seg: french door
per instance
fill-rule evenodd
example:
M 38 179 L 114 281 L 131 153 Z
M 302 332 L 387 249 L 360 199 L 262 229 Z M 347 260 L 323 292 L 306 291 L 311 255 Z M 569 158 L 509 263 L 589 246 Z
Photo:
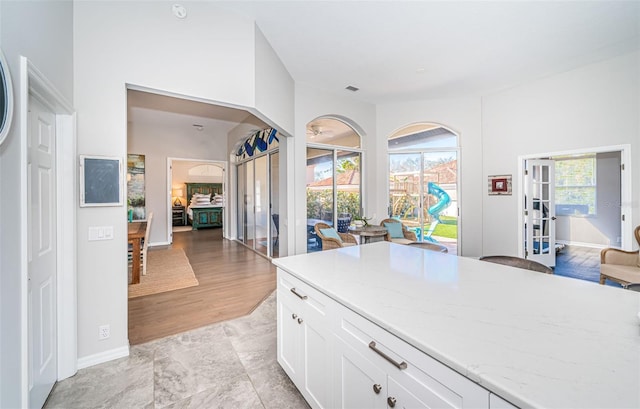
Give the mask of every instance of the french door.
M 556 229 L 555 200 L 555 169 L 553 160 L 526 160 L 524 182 L 525 188 L 525 236 L 524 245 L 526 258 L 536 261 L 551 267 L 555 266 Z

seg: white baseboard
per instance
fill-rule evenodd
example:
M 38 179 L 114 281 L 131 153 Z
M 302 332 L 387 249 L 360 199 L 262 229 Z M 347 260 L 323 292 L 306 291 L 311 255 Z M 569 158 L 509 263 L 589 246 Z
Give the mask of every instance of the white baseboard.
M 573 241 L 558 240 L 555 242 L 571 246 L 585 247 L 589 248 L 602 249 L 606 248 L 611 246 L 609 246 L 600 244 L 588 243 L 579 242 Z
M 126 346 L 106 351 L 96 354 L 85 357 L 79 358 L 77 364 L 77 368 L 81 369 L 96 365 L 116 359 L 129 356 L 129 345 Z

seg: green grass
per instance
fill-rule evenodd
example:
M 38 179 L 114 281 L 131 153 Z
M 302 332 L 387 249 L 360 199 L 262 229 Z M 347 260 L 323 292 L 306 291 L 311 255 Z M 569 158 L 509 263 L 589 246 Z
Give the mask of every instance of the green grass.
M 441 222 L 436 227 L 432 235 L 433 236 L 455 239 L 457 238 L 457 218 L 450 216 L 440 216 Z M 428 229 L 428 225 L 424 227 Z

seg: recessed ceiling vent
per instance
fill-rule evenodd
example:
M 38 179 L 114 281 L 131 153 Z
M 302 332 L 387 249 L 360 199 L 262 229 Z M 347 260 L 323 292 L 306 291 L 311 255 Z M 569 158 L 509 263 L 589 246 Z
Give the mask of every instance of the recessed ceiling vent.
M 345 89 L 350 91 L 355 92 L 359 90 L 359 88 L 358 88 L 350 85 L 345 88 Z

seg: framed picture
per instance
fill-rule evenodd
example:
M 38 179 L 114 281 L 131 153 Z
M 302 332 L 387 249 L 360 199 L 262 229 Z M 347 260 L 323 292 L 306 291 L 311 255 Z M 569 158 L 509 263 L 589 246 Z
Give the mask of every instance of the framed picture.
M 85 207 L 108 206 L 123 206 L 122 176 L 123 175 L 122 162 L 121 158 L 98 156 L 80 155 L 80 206 Z
M 488 177 L 488 191 L 489 195 L 512 195 L 512 175 L 493 175 Z

